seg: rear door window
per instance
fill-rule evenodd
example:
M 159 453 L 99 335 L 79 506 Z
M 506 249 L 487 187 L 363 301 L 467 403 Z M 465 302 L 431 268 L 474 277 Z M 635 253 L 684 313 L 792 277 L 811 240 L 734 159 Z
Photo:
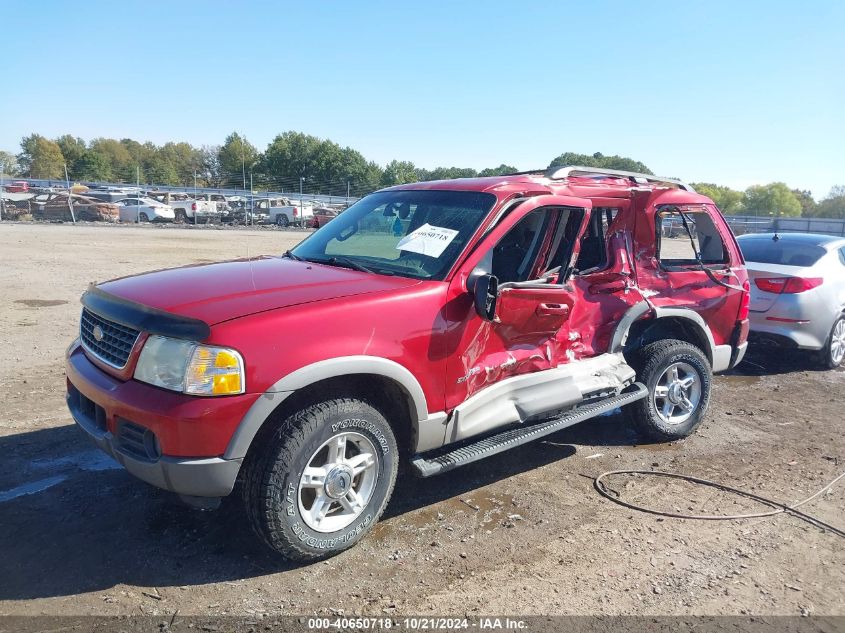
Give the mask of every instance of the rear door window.
M 723 265 L 728 263 L 727 251 L 721 235 L 712 217 L 704 206 L 687 206 L 681 207 L 670 205 L 659 209 L 657 215 L 657 256 L 663 268 L 682 267 L 698 264 L 696 253 L 700 254 L 702 264 L 707 265 Z

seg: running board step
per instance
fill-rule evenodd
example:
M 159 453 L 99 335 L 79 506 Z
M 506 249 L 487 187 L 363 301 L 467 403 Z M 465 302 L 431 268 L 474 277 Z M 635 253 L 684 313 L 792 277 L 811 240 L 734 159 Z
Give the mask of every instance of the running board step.
M 512 429 L 428 458 L 422 455 L 415 455 L 410 462 L 417 474 L 422 477 L 430 477 L 528 443 L 589 419 L 612 411 L 617 408 L 645 398 L 648 393 L 647 389 L 642 383 L 633 383 L 625 392 L 597 403 L 576 408 L 550 421 L 530 426 Z

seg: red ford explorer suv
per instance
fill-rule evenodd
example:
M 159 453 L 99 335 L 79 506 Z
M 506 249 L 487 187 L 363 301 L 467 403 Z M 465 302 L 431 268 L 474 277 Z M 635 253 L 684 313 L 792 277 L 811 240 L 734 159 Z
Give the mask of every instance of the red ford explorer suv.
M 293 559 L 311 560 L 336 553 L 359 541 L 380 517 L 392 493 L 399 463 L 405 460 L 419 476 L 431 476 L 495 454 L 621 407 L 643 434 L 667 441 L 693 433 L 709 406 L 712 373 L 729 369 L 743 359 L 748 329 L 748 281 L 736 240 L 713 202 L 678 180 L 610 170 L 569 167 L 499 177 L 419 183 L 390 188 L 365 197 L 286 254 L 146 273 L 91 286 L 83 296 L 80 335 L 67 351 L 67 400 L 75 421 L 97 444 L 137 477 L 206 507 L 238 489 L 257 533 L 273 549 Z

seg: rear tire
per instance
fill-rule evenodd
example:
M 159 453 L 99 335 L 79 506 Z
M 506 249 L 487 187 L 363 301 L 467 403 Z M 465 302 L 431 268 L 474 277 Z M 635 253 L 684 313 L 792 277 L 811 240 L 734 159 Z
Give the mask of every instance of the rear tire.
M 184 210 L 178 208 L 175 212 L 175 218 L 174 222 L 176 223 L 183 224 L 187 222 L 187 216 Z
M 709 405 L 712 380 L 712 369 L 706 357 L 700 349 L 684 341 L 669 339 L 649 344 L 636 351 L 630 365 L 637 371 L 637 379 L 647 386 L 648 397 L 624 407 L 627 418 L 641 433 L 656 441 L 671 441 L 689 436 L 702 421 Z
M 247 457 L 243 490 L 244 504 L 254 530 L 270 548 L 291 560 L 312 561 L 332 556 L 354 545 L 369 531 L 383 513 L 392 493 L 398 470 L 398 452 L 395 437 L 385 417 L 367 402 L 349 398 L 338 398 L 311 405 L 291 415 L 256 444 L 257 452 Z
M 149 222 L 149 219 L 146 213 L 142 212 L 138 215 L 138 219 L 139 223 L 145 223 Z
M 276 217 L 276 224 L 281 227 L 286 228 L 289 226 L 290 222 L 287 216 L 283 212 Z
M 841 366 L 845 363 L 845 316 L 840 316 L 834 324 L 828 337 L 826 345 L 819 353 L 819 359 L 821 366 L 825 369 L 835 369 Z

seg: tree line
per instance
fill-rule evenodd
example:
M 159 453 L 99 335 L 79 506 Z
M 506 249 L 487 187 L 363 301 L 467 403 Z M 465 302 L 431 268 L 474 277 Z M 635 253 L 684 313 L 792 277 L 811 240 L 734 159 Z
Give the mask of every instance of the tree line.
M 290 130 L 276 136 L 263 152 L 235 131 L 220 145 L 194 146 L 185 142 L 170 142 L 160 145 L 128 139 L 95 138 L 89 142 L 69 134 L 51 140 L 37 133 L 23 137 L 19 154 L 0 151 L 0 173 L 46 179 L 69 179 L 73 181 L 139 183 L 161 185 L 294 191 L 310 194 L 361 196 L 382 187 L 420 181 L 509 174 L 518 170 L 507 163 L 480 170 L 456 167 L 422 168 L 407 160 L 394 160 L 383 166 L 368 160 L 358 151 L 328 140 Z M 817 202 L 807 190 L 790 189 L 785 183 L 775 182 L 738 191 L 714 183 L 692 183 L 696 190 L 711 198 L 726 215 L 795 216 L 845 218 L 845 186 L 835 186 L 827 197 Z M 596 153 L 591 155 L 566 152 L 551 160 L 548 166 L 580 165 L 652 173 L 644 163 L 626 157 Z

